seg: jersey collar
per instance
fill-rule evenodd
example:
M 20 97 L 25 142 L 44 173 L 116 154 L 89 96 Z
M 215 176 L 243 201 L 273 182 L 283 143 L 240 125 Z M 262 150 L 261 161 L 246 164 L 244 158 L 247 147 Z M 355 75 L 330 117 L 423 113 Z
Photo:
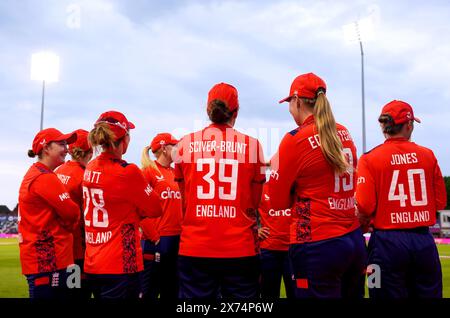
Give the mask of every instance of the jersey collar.
M 409 141 L 407 138 L 403 137 L 396 137 L 394 138 L 390 138 L 386 139 L 384 143 L 400 142 L 404 142 Z
M 314 117 L 315 116 L 312 115 L 308 116 L 300 127 L 308 125 L 312 123 L 314 123 Z

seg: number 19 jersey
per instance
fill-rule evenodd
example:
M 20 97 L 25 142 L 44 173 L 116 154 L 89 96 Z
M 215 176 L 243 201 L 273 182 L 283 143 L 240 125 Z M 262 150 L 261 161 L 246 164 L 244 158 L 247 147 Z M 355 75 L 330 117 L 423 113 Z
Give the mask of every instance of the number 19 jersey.
M 345 235 L 360 226 L 355 214 L 355 203 L 354 196 L 356 185 L 356 175 L 354 171 L 357 162 L 355 146 L 348 130 L 340 124 L 336 124 L 336 132 L 343 145 L 343 151 L 353 169 L 341 175 L 336 174 L 333 168 L 326 160 L 321 148 L 320 140 L 315 123 L 313 115 L 310 115 L 301 126 L 285 135 L 280 144 L 278 153 L 271 159 L 271 177 L 269 183 L 269 191 L 272 208 L 276 210 L 291 208 L 290 244 L 298 244 L 323 240 Z
M 431 150 L 409 141 L 405 138 L 390 138 L 380 145 L 362 156 L 358 165 L 358 183 L 356 197 L 359 212 L 366 215 L 374 215 L 374 228 L 379 229 L 398 229 L 413 228 L 433 225 L 436 220 L 436 211 L 445 207 L 446 203 L 446 193 L 444 181 L 436 158 Z
M 265 182 L 264 160 L 261 146 L 257 140 L 241 133 L 227 125 L 212 124 L 202 130 L 185 136 L 178 145 L 178 156 L 175 168 L 175 180 L 182 183 L 184 190 L 184 221 L 183 219 L 179 254 L 184 256 L 222 258 L 231 258 L 253 256 L 257 254 L 256 211 L 259 202 L 254 202 L 253 188 L 255 183 L 260 185 Z

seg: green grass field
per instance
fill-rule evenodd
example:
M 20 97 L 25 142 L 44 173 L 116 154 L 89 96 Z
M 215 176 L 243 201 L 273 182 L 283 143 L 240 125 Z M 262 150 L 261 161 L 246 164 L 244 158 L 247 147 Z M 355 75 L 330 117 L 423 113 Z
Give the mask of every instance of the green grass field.
M 0 298 L 19 298 L 28 297 L 28 289 L 25 277 L 21 273 L 18 244 L 16 239 L 0 239 Z M 439 252 L 441 256 L 441 260 L 443 275 L 443 290 L 445 298 L 450 298 L 450 245 L 438 245 Z M 282 288 L 282 295 L 284 298 L 284 288 Z

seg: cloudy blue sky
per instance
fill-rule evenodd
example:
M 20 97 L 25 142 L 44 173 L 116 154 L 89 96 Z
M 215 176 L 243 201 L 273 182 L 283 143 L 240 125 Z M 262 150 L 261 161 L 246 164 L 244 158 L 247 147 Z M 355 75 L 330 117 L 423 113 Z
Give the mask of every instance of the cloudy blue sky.
M 349 128 L 361 153 L 362 149 L 361 129 L 360 54 L 358 43 L 348 43 L 344 40 L 342 26 L 358 19 L 372 22 L 373 32 L 365 40 L 367 144 L 368 150 L 383 141 L 376 119 L 382 106 L 392 99 L 402 99 L 412 104 L 423 123 L 417 126 L 413 137 L 416 142 L 433 149 L 445 175 L 450 175 L 450 22 L 450 4 L 446 1 L 266 1 L 262 0 L 218 1 L 70 0 L 0 0 L 0 110 L 2 121 L 0 128 L 0 203 L 13 208 L 16 203 L 21 180 L 32 160 L 25 156 L 39 127 L 41 92 L 41 83 L 30 80 L 30 58 L 32 53 L 42 50 L 50 50 L 58 54 L 61 60 L 60 82 L 47 85 L 44 126 L 57 128 L 65 132 L 81 128 L 89 130 L 100 112 L 112 109 L 123 111 L 136 125 L 129 151 L 125 157 L 128 161 L 139 162 L 141 150 L 157 132 L 172 131 L 177 137 L 207 124 L 205 109 L 207 92 L 213 84 L 223 81 L 231 83 L 239 89 L 241 109 L 236 128 L 260 138 L 268 156 L 273 154 L 283 134 L 295 126 L 285 105 L 278 105 L 277 101 L 287 95 L 291 81 L 296 75 L 312 71 L 327 81 L 329 97 L 337 120 Z

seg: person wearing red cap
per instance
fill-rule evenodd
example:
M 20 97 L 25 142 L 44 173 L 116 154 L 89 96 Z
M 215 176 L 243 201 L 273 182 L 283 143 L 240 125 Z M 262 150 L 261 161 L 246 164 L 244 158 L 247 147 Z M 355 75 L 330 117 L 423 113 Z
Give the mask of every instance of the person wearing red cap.
M 66 268 L 73 264 L 73 239 L 72 232 L 79 220 L 79 208 L 53 171 L 58 166 L 64 162 L 67 151 L 67 143 L 73 142 L 76 138 L 75 134 L 64 134 L 52 127 L 41 131 L 35 136 L 32 146 L 27 155 L 32 158 L 37 156 L 38 160 L 29 168 L 22 181 L 19 192 L 19 221 L 18 225 L 20 256 L 22 272 L 27 278 L 30 298 L 35 299 L 65 299 L 69 297 L 69 290 L 66 283 L 67 275 Z
M 356 164 L 356 149 L 349 131 L 343 126 L 336 123 L 326 93 L 326 84 L 321 78 L 311 72 L 296 77 L 291 85 L 290 94 L 279 103 L 289 102 L 289 110 L 298 127 L 285 135 L 281 142 L 277 153 L 271 160 L 272 171 L 269 183 L 269 192 L 272 208 L 276 210 L 291 209 L 289 256 L 295 280 L 295 298 L 317 298 L 364 297 L 364 275 L 367 253 L 364 239 L 355 211 L 354 191 L 356 180 L 355 170 Z
M 83 177 L 86 165 L 91 160 L 93 153 L 92 148 L 88 141 L 88 131 L 81 129 L 74 131 L 77 137 L 76 141 L 69 144 L 69 153 L 73 159 L 66 162 L 55 169 L 55 172 L 66 188 L 71 197 L 79 206 L 80 219 L 73 233 L 73 250 L 75 263 L 79 266 L 81 273 L 81 288 L 76 288 L 73 293 L 75 298 L 82 299 L 89 299 L 92 293 L 88 287 L 88 283 L 83 272 L 84 265 L 85 243 L 84 218 L 83 211 L 83 194 L 82 185 Z
M 129 130 L 135 127 L 122 113 L 115 111 L 109 111 L 100 115 L 89 135 L 89 141 L 92 147 L 100 146 L 102 150 L 101 154 L 87 164 L 83 180 L 84 213 L 86 240 L 85 269 L 95 298 L 107 299 L 118 298 L 137 298 L 139 294 L 139 274 L 143 269 L 143 260 L 140 242 L 139 223 L 143 217 L 159 217 L 162 212 L 159 198 L 145 179 L 140 169 L 134 164 L 129 164 L 121 158 L 126 153 L 130 140 Z
M 444 181 L 437 160 L 432 151 L 411 141 L 412 133 L 414 129 L 414 121 L 420 123 L 419 119 L 415 117 L 412 107 L 406 102 L 394 100 L 384 106 L 378 119 L 383 133 L 386 139 L 384 143 L 374 148 L 362 156 L 358 164 L 358 182 L 356 196 L 358 211 L 368 222 L 372 221 L 374 229 L 369 242 L 369 263 L 379 266 L 380 285 L 369 289 L 370 298 L 442 298 L 442 271 L 437 248 L 428 227 L 435 224 L 437 211 L 445 208 L 447 196 Z
M 259 236 L 261 241 L 260 246 L 261 273 L 260 286 L 262 298 L 280 298 L 281 279 L 283 279 L 286 298 L 293 298 L 294 294 L 292 276 L 288 255 L 289 241 L 289 229 L 291 214 L 291 209 L 277 210 L 273 209 L 270 202 L 268 183 L 265 183 L 263 190 L 263 194 L 259 208 L 260 223 Z
M 141 223 L 141 228 L 143 231 L 143 240 L 141 243 L 143 247 L 144 259 L 144 273 L 141 278 L 142 292 L 144 298 L 151 298 L 156 299 L 159 293 L 162 299 L 169 298 L 174 299 L 178 297 L 178 280 L 177 261 L 181 229 L 182 216 L 181 201 L 181 195 L 178 185 L 174 179 L 174 169 L 170 166 L 173 161 L 171 155 L 173 148 L 178 142 L 170 133 L 159 133 L 153 139 L 150 145 L 145 147 L 142 154 L 142 167 L 145 178 L 160 196 L 164 213 L 163 216 L 157 219 L 144 219 Z M 150 149 L 157 159 L 154 162 L 149 155 Z
M 182 198 L 184 216 L 182 228 L 178 262 L 181 298 L 210 298 L 225 297 L 242 298 L 257 297 L 259 276 L 258 239 L 256 220 L 256 213 L 261 197 L 262 188 L 265 181 L 265 168 L 262 149 L 258 140 L 243 134 L 233 128 L 239 109 L 237 88 L 225 83 L 218 83 L 208 93 L 207 113 L 213 123 L 202 130 L 185 136 L 178 144 L 175 159 L 175 180 L 179 182 Z

